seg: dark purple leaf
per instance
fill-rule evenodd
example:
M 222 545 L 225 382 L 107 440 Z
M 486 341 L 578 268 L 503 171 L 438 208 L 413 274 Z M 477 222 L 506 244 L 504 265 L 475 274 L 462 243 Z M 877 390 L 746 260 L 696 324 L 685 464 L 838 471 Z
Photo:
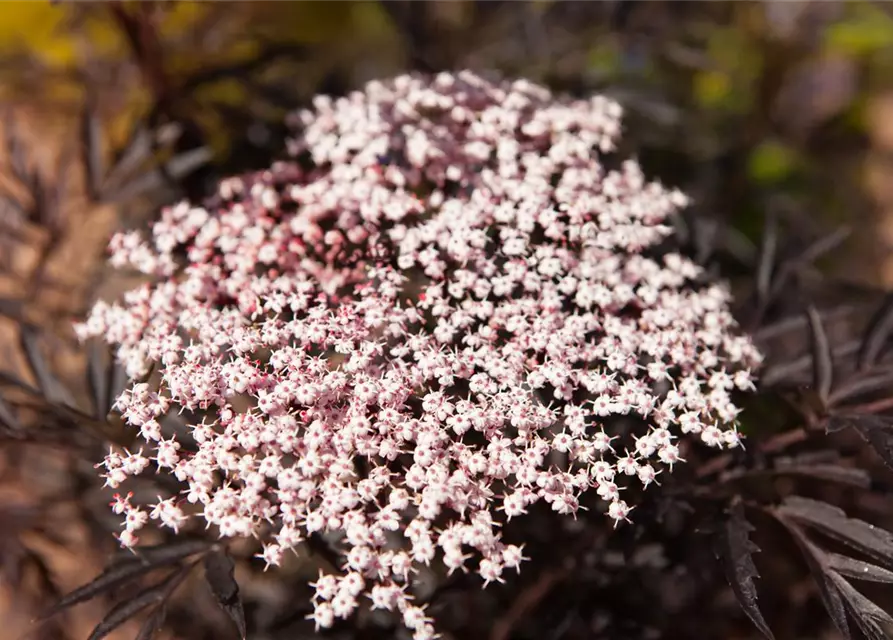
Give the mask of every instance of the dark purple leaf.
M 167 175 L 174 180 L 179 180 L 192 173 L 199 168 L 207 164 L 213 156 L 211 150 L 207 147 L 200 147 L 182 153 L 172 158 L 166 163 L 165 168 Z
M 498 15 L 499 11 L 504 10 L 507 6 L 511 6 L 511 0 L 477 0 L 474 4 L 474 19 L 476 24 L 485 24 Z
M 431 52 L 434 47 L 432 34 L 429 23 L 430 11 L 421 3 L 406 3 L 389 0 L 380 0 L 379 5 L 384 11 L 394 26 L 401 39 L 407 53 L 410 65 L 414 70 L 429 73 L 434 71 L 439 65 L 431 59 Z
M 165 187 L 165 182 L 164 177 L 160 171 L 155 168 L 124 183 L 118 188 L 114 189 L 107 189 L 104 195 L 105 200 L 111 202 L 124 202 L 135 198 L 145 193 L 151 192 Z
M 7 403 L 0 395 L 0 423 L 10 429 L 17 431 L 22 430 L 22 426 L 11 407 Z
M 806 248 L 800 255 L 781 264 L 778 268 L 770 297 L 774 299 L 782 290 L 791 275 L 810 265 L 824 255 L 835 249 L 851 235 L 851 230 L 847 227 L 842 227 L 819 239 Z
M 20 342 L 29 365 L 38 383 L 40 389 L 49 400 L 73 407 L 77 404 L 66 388 L 59 381 L 52 372 L 49 364 L 43 355 L 39 346 L 37 336 L 31 328 L 22 325 L 20 332 Z
M 889 294 L 883 304 L 873 316 L 869 323 L 858 358 L 858 367 L 863 370 L 867 369 L 876 363 L 893 330 L 893 294 Z
M 161 630 L 163 624 L 166 617 L 166 608 L 163 604 L 158 606 L 146 620 L 142 626 L 135 640 L 151 640 L 157 632 Z
M 110 593 L 118 587 L 147 573 L 156 567 L 137 563 L 132 563 L 107 569 L 91 582 L 76 589 L 63 597 L 49 610 L 43 614 L 42 618 L 48 618 L 55 615 L 63 610 L 86 601 L 103 594 Z
M 108 390 L 109 392 L 107 413 L 113 409 L 118 397 L 123 391 L 127 384 L 127 377 L 125 368 L 117 359 L 113 359 L 108 370 Z
M 92 200 L 99 200 L 103 177 L 102 136 L 100 119 L 92 96 L 89 95 L 83 111 L 81 126 L 81 142 L 87 185 L 87 192 Z
M 557 0 L 550 4 L 543 15 L 543 23 L 549 25 L 558 25 L 565 26 L 575 24 L 594 24 L 599 20 L 603 19 L 607 5 L 597 2 L 576 2 L 572 0 Z
M 776 256 L 778 235 L 777 217 L 771 212 L 767 214 L 763 232 L 756 281 L 756 289 L 758 300 L 763 304 L 767 304 L 771 286 L 771 279 Z
M 863 488 L 869 488 L 872 483 L 870 475 L 864 470 L 857 468 L 831 464 L 786 464 L 782 463 L 775 466 L 778 471 L 788 474 L 803 476 Z
M 844 576 L 859 580 L 865 581 L 885 583 L 893 583 L 893 572 L 870 563 L 833 553 L 827 553 L 828 566 L 835 571 Z
M 781 319 L 777 321 L 762 327 L 753 335 L 755 339 L 762 342 L 783 335 L 788 332 L 799 331 L 808 323 L 808 319 L 804 316 L 800 315 L 795 315 Z M 859 308 L 851 304 L 843 304 L 834 308 L 820 312 L 821 319 L 826 322 L 843 319 L 860 310 Z
M 893 418 L 880 415 L 870 414 L 860 414 L 834 413 L 828 417 L 826 428 L 828 432 L 833 432 L 842 430 L 846 428 L 851 428 L 859 430 L 886 429 L 893 428 Z
M 23 221 L 27 217 L 26 207 L 23 203 L 7 194 L 0 196 L 0 210 L 9 215 L 3 220 L 3 232 L 7 234 L 12 234 L 20 230 L 17 224 Z M 24 241 L 27 237 L 21 234 L 13 238 L 19 241 Z
M 158 568 L 172 564 L 207 549 L 208 544 L 200 541 L 188 540 L 181 542 L 142 549 L 136 555 L 128 551 L 126 556 L 118 559 L 93 580 L 66 595 L 41 617 L 47 618 L 56 614 L 63 610 L 91 599 L 101 594 L 110 592 L 118 587 Z
M 810 367 L 814 368 L 814 359 L 809 353 L 800 358 L 790 361 L 774 364 L 766 369 L 760 377 L 760 383 L 762 387 L 770 387 L 780 382 L 788 382 L 799 379 L 800 375 L 807 371 Z M 861 341 L 855 340 L 834 347 L 832 355 L 836 358 L 845 358 L 854 354 L 858 351 Z
M 50 224 L 57 232 L 61 230 L 65 204 L 69 199 L 70 184 L 69 179 L 73 163 L 74 149 L 70 146 L 66 146 L 58 158 L 56 165 L 56 171 L 52 180 L 54 187 L 49 190 L 46 204 L 47 214 L 50 218 Z
M 776 465 L 780 466 L 789 465 L 805 465 L 832 464 L 840 462 L 841 458 L 841 453 L 833 449 L 818 449 L 799 453 L 793 456 L 789 456 L 781 457 L 776 459 Z
M 851 636 L 847 621 L 845 605 L 836 585 L 831 577 L 834 572 L 830 569 L 826 554 L 809 541 L 801 529 L 794 523 L 776 513 L 776 517 L 789 531 L 803 552 L 811 573 L 819 589 L 820 595 L 827 611 L 835 625 L 845 638 L 849 640 Z
M 32 395 L 39 396 L 41 395 L 41 391 L 15 375 L 9 372 L 0 370 L 0 383 L 6 384 L 15 387 Z
M 27 182 L 29 173 L 27 166 L 27 159 L 24 147 L 15 132 L 17 128 L 12 117 L 8 115 L 7 120 L 5 124 L 6 136 L 7 156 L 9 159 L 13 173 L 21 182 Z
M 838 406 L 846 401 L 850 401 L 862 395 L 882 390 L 888 389 L 893 383 L 893 371 L 879 373 L 875 375 L 856 376 L 838 386 L 831 395 L 829 403 L 833 406 Z
M 311 51 L 304 45 L 292 43 L 268 43 L 259 54 L 248 59 L 216 67 L 203 68 L 185 79 L 181 85 L 181 90 L 192 92 L 207 84 L 230 78 L 239 77 L 242 82 L 246 81 L 249 74 L 284 57 L 293 59 L 308 55 Z
M 143 562 L 158 566 L 180 560 L 186 557 L 207 551 L 210 545 L 208 542 L 202 540 L 188 539 L 169 543 L 136 549 L 136 557 Z M 133 558 L 132 552 L 126 551 L 127 557 Z
M 88 640 L 100 640 L 131 619 L 141 611 L 151 606 L 163 603 L 182 582 L 188 574 L 191 566 L 181 568 L 166 578 L 163 582 L 143 591 L 136 596 L 114 606 L 98 625 L 94 628 Z
M 813 388 L 825 405 L 830 396 L 833 380 L 832 352 L 820 317 L 815 308 L 810 305 L 807 309 L 807 315 L 809 323 L 811 340 L 811 352 L 813 364 Z
M 113 168 L 109 171 L 103 184 L 103 191 L 119 187 L 124 180 L 146 164 L 151 159 L 153 150 L 153 136 L 143 124 L 133 130 L 129 139 L 125 146 L 116 157 Z
M 893 635 L 893 618 L 882 609 L 859 592 L 845 579 L 838 572 L 830 571 L 829 576 L 845 601 L 849 611 L 867 640 L 889 640 Z
M 18 321 L 22 319 L 24 310 L 22 301 L 17 299 L 4 298 L 0 298 L 0 315 Z
M 95 340 L 89 347 L 87 356 L 88 360 L 87 364 L 88 372 L 87 380 L 94 406 L 95 417 L 100 420 L 105 419 L 111 407 L 110 393 L 109 367 L 103 360 L 102 354 L 103 350 Z
M 848 518 L 843 510 L 826 503 L 796 496 L 792 496 L 786 499 L 776 510 L 780 515 L 808 526 L 869 556 L 889 567 L 893 567 L 893 534 L 873 525 L 857 519 Z
M 617 0 L 610 8 L 609 24 L 613 30 L 622 31 L 627 25 L 633 12 L 638 8 L 635 2 L 631 0 Z
M 231 557 L 224 551 L 214 551 L 205 556 L 205 577 L 220 607 L 226 612 L 236 625 L 243 640 L 246 638 L 246 626 L 244 613 L 239 593 L 239 588 L 234 576 L 235 565 Z
M 829 417 L 825 428 L 830 432 L 837 431 L 847 427 L 855 429 L 865 441 L 872 447 L 887 466 L 893 469 L 893 419 L 884 416 L 872 415 L 836 414 Z
M 718 547 L 718 556 L 722 559 L 726 575 L 741 607 L 763 635 L 770 639 L 774 637 L 758 606 L 756 589 L 754 585 L 754 578 L 758 578 L 759 574 L 752 560 L 752 554 L 759 551 L 757 546 L 749 540 L 749 534 L 753 529 L 752 525 L 746 520 L 743 505 L 739 502 L 730 507 L 729 516 L 723 527 Z
M 843 226 L 812 243 L 792 263 L 796 266 L 804 266 L 813 263 L 820 258 L 838 247 L 853 233 L 849 227 Z
M 29 214 L 29 219 L 35 224 L 45 227 L 52 228 L 54 221 L 50 204 L 51 199 L 50 190 L 38 172 L 34 171 L 26 181 L 26 185 L 33 201 Z

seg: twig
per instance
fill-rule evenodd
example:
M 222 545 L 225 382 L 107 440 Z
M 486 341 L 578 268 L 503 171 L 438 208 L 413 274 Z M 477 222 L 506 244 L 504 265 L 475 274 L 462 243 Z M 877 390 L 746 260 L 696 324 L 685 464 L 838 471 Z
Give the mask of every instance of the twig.
M 495 622 L 490 635 L 490 640 L 509 640 L 515 626 L 545 598 L 557 584 L 566 579 L 570 573 L 570 569 L 566 567 L 561 569 L 552 569 L 544 571 L 535 582 L 520 593 L 506 613 Z
M 877 414 L 887 410 L 893 409 L 893 397 L 890 397 L 859 405 L 848 407 L 845 408 L 847 413 L 868 414 Z
M 430 46 L 433 35 L 428 27 L 428 8 L 425 3 L 388 0 L 381 0 L 378 4 L 393 23 L 404 42 L 411 67 L 417 70 L 428 73 L 435 71 L 437 66 L 430 59 Z
M 170 85 L 164 67 L 163 49 L 159 39 L 157 31 L 146 12 L 150 11 L 152 7 L 145 8 L 141 7 L 139 15 L 127 9 L 122 2 L 114 2 L 109 7 L 110 13 L 125 34 L 134 59 L 147 84 L 152 90 L 156 102 L 167 106 L 170 96 Z
M 767 439 L 758 446 L 758 450 L 762 453 L 774 453 L 782 450 L 791 445 L 806 440 L 810 433 L 804 426 L 795 429 L 778 434 Z M 700 479 L 710 476 L 723 471 L 731 464 L 734 458 L 733 454 L 724 454 L 710 459 L 710 461 L 699 467 L 695 472 L 695 476 Z

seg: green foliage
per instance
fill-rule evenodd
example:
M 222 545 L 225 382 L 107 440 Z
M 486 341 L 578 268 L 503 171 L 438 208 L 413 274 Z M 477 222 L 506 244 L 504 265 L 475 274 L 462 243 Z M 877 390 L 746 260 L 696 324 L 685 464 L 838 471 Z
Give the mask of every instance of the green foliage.
M 798 158 L 794 149 L 777 140 L 770 139 L 760 143 L 751 151 L 748 161 L 748 176 L 756 183 L 760 185 L 777 184 L 792 176 L 798 168 Z
M 893 44 L 893 17 L 881 8 L 866 2 L 853 3 L 851 14 L 842 20 L 829 26 L 824 35 L 825 45 L 829 50 L 852 56 L 868 56 L 882 50 L 888 50 Z

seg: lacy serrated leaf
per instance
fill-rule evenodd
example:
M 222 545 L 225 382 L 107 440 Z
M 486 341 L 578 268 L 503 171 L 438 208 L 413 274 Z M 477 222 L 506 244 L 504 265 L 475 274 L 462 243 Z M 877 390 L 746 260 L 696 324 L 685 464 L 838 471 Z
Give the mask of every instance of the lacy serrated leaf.
M 841 227 L 827 235 L 820 238 L 807 247 L 799 256 L 785 261 L 778 266 L 771 293 L 773 299 L 781 293 L 791 275 L 795 274 L 842 244 L 851 234 L 851 229 L 847 227 Z
M 101 640 L 107 636 L 113 631 L 148 607 L 165 602 L 170 595 L 182 582 L 189 573 L 191 566 L 182 568 L 168 576 L 164 581 L 113 607 L 103 619 L 93 630 L 88 640 Z
M 870 367 L 875 363 L 893 331 L 893 294 L 888 294 L 883 304 L 873 316 L 869 323 L 858 358 L 858 367 L 864 370 Z
M 840 465 L 824 464 L 805 465 L 801 464 L 778 464 L 775 469 L 786 474 L 799 475 L 862 488 L 870 488 L 872 480 L 869 474 L 864 470 L 852 467 L 845 467 Z
M 828 234 L 820 238 L 807 247 L 795 261 L 801 265 L 813 263 L 820 258 L 838 247 L 852 235 L 852 229 L 847 226 L 841 226 Z
M 104 571 L 92 581 L 78 588 L 61 598 L 59 602 L 41 616 L 44 618 L 48 618 L 70 607 L 92 599 L 98 596 L 112 591 L 119 586 L 139 577 L 156 567 L 139 563 L 132 563 L 109 568 Z
M 757 604 L 757 593 L 753 579 L 760 577 L 752 558 L 753 553 L 758 552 L 758 548 L 749 538 L 749 534 L 754 528 L 746 519 L 743 506 L 738 502 L 729 509 L 729 516 L 722 528 L 718 553 L 723 562 L 726 576 L 741 607 L 761 633 L 769 639 L 774 637 Z
M 843 598 L 853 618 L 867 640 L 889 640 L 893 634 L 893 618 L 877 605 L 859 592 L 842 576 L 834 571 L 830 571 L 829 577 Z
M 893 432 L 886 429 L 873 429 L 865 431 L 859 430 L 863 437 L 871 446 L 888 467 L 893 468 Z
M 764 325 L 753 334 L 754 339 L 759 342 L 763 342 L 792 332 L 799 331 L 808 323 L 807 317 L 798 315 L 784 318 L 768 324 Z M 856 311 L 861 311 L 861 307 L 857 307 L 851 304 L 842 304 L 819 313 L 824 322 L 834 321 L 847 318 Z
M 848 640 L 852 637 L 850 633 L 846 615 L 846 610 L 843 599 L 831 576 L 833 572 L 830 567 L 825 553 L 809 541 L 803 532 L 797 525 L 778 514 L 776 509 L 776 517 L 789 531 L 803 552 L 811 573 L 819 589 L 820 595 L 825 607 L 837 628 Z
M 166 608 L 162 602 L 145 621 L 135 639 L 136 640 L 151 640 L 157 632 L 161 630 L 163 624 L 166 617 Z
M 244 640 L 247 632 L 244 613 L 239 593 L 239 588 L 234 576 L 235 565 L 231 557 L 224 551 L 215 551 L 208 554 L 205 558 L 205 577 L 219 605 L 233 621 L 238 629 L 240 637 Z
M 827 431 L 831 432 L 847 428 L 854 428 L 860 435 L 875 451 L 888 467 L 893 468 L 893 420 L 884 416 L 868 415 L 835 414 L 829 417 L 826 427 Z
M 889 583 L 893 584 L 893 572 L 873 564 L 838 554 L 832 553 L 826 553 L 829 567 L 844 576 L 863 581 L 885 583 Z
M 836 387 L 830 398 L 830 405 L 839 405 L 845 402 L 866 394 L 874 392 L 888 389 L 893 381 L 893 372 L 889 371 L 882 371 L 881 373 L 853 377 L 847 380 L 842 384 Z
M 174 562 L 187 557 L 206 551 L 211 546 L 207 541 L 191 539 L 193 540 L 180 540 L 175 542 L 147 547 L 137 548 L 135 551 L 137 558 L 147 563 L 159 566 L 166 563 Z M 132 555 L 132 551 L 127 553 Z
M 893 534 L 861 520 L 848 518 L 844 511 L 829 504 L 796 496 L 787 498 L 776 510 L 779 514 L 817 530 L 873 558 L 888 567 L 893 567 Z
M 116 188 L 120 185 L 127 176 L 131 175 L 144 165 L 152 158 L 153 144 L 153 136 L 144 124 L 139 124 L 132 132 L 125 146 L 116 154 L 113 168 L 109 170 L 103 185 L 103 191 Z
M 26 358 L 40 389 L 49 400 L 73 407 L 77 404 L 71 395 L 61 382 L 53 374 L 49 364 L 43 355 L 39 346 L 36 333 L 30 327 L 22 326 L 20 332 L 20 342 Z
M 149 572 L 176 562 L 207 549 L 208 544 L 200 541 L 189 540 L 167 545 L 160 545 L 139 550 L 139 556 L 127 551 L 128 556 L 115 561 L 92 581 L 67 594 L 40 618 L 46 619 L 66 609 L 108 592 Z
M 774 364 L 766 368 L 760 377 L 761 387 L 771 387 L 781 382 L 792 383 L 798 382 L 802 374 L 815 366 L 812 355 L 808 354 L 792 361 Z M 832 356 L 838 358 L 847 358 L 858 351 L 860 341 L 854 340 L 838 345 L 833 349 Z

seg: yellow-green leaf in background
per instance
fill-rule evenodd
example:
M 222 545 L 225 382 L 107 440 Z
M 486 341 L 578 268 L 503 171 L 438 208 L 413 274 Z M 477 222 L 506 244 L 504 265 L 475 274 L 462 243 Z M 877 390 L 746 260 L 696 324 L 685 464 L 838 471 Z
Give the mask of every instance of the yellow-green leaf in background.
M 850 105 L 843 115 L 843 121 L 847 127 L 854 131 L 861 132 L 865 132 L 868 126 L 867 119 L 867 111 L 870 100 L 870 96 L 862 94 L 857 96 Z
M 160 26 L 163 33 L 170 35 L 179 35 L 193 30 L 200 21 L 205 18 L 213 7 L 210 3 L 200 2 L 178 2 L 170 5 L 162 15 Z
M 707 47 L 706 54 L 710 63 L 694 76 L 692 88 L 696 102 L 703 108 L 743 113 L 752 106 L 754 84 L 761 72 L 764 63 L 762 53 L 757 39 L 749 35 L 746 30 L 725 27 L 713 30 L 707 38 Z
M 48 2 L 27 1 L 3 2 L 0 9 L 0 53 L 14 53 L 28 51 L 35 53 L 45 62 L 51 66 L 64 67 L 74 62 L 76 51 L 74 40 L 66 32 L 66 23 L 68 15 L 65 7 L 54 6 Z
M 267 2 L 239 3 L 234 5 L 245 11 L 250 26 L 270 40 L 281 42 L 318 43 L 328 41 L 337 36 L 350 33 L 352 4 L 347 2 L 313 1 L 309 2 Z
M 832 52 L 858 56 L 865 56 L 893 46 L 893 18 L 886 12 L 867 3 L 853 4 L 853 15 L 842 21 L 829 25 L 825 32 L 825 47 Z
M 694 91 L 697 102 L 702 106 L 707 107 L 716 107 L 722 105 L 727 99 L 731 92 L 731 83 L 729 75 L 723 71 L 711 70 L 697 73 L 694 79 Z
M 767 140 L 755 147 L 750 155 L 748 163 L 748 174 L 753 181 L 759 184 L 771 184 L 780 182 L 791 176 L 797 167 L 797 159 L 795 151 L 790 147 L 776 140 Z
M 590 49 L 587 55 L 588 69 L 593 72 L 605 75 L 609 77 L 615 75 L 621 67 L 619 51 L 616 43 L 610 39 L 605 38 Z

